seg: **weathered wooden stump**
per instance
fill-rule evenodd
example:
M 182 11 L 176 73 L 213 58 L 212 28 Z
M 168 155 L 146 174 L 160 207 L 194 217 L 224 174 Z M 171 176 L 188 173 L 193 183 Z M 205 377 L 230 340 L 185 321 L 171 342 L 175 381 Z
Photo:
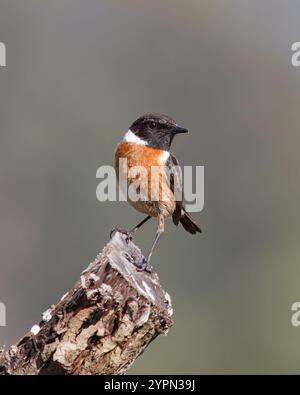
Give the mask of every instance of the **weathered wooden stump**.
M 72 289 L 65 294 L 57 304 L 50 307 L 42 316 L 42 321 L 36 325 L 15 345 L 7 351 L 0 350 L 0 374 L 56 374 L 65 375 L 88 374 L 124 374 L 135 360 L 159 334 L 166 334 L 172 323 L 172 310 L 170 297 L 161 287 L 157 274 L 138 271 L 134 264 L 142 261 L 141 250 L 131 241 L 126 240 L 126 235 L 117 232 L 99 255 L 82 274 L 79 280 Z

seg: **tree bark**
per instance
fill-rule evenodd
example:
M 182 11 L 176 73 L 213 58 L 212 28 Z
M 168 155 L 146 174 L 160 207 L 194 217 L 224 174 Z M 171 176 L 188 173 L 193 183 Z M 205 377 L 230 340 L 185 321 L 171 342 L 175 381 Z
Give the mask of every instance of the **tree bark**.
M 136 266 L 142 259 L 141 251 L 132 241 L 128 241 L 124 234 L 117 232 L 99 255 L 82 274 L 75 286 L 64 295 L 58 303 L 43 313 L 41 322 L 33 327 L 19 342 L 7 351 L 0 350 L 0 374 L 30 374 L 34 375 L 53 374 L 66 375 L 89 374 L 124 374 L 136 359 L 159 334 L 166 334 L 172 323 L 172 310 L 170 297 L 161 287 L 157 274 L 137 270 Z

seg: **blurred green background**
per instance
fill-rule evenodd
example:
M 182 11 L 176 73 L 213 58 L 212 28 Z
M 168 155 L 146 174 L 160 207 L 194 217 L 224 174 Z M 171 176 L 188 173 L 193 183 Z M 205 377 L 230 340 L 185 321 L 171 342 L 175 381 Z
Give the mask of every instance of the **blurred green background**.
M 260 0 L 106 0 L 47 0 L 0 0 L 0 40 L 7 46 L 7 68 L 0 68 L 0 299 L 7 307 L 7 328 L 0 328 L 0 343 L 10 345 L 40 320 L 40 313 L 53 303 L 76 281 L 80 273 L 107 242 L 110 229 L 117 224 L 128 229 L 143 217 L 125 203 L 99 203 L 96 199 L 96 170 L 102 164 L 112 164 L 115 146 L 132 121 L 145 112 L 162 112 L 170 115 L 191 131 L 190 135 L 176 139 L 173 148 L 183 165 L 205 165 L 205 209 L 193 215 L 204 229 L 203 235 L 193 237 L 169 223 L 153 260 L 164 286 L 173 299 L 175 324 L 167 337 L 158 338 L 136 362 L 129 373 L 294 373 L 300 370 L 300 329 L 291 325 L 291 304 L 300 300 L 299 149 L 300 69 L 291 65 L 291 44 L 300 40 L 300 1 Z M 143 228 L 136 240 L 147 252 L 155 230 L 154 221 Z

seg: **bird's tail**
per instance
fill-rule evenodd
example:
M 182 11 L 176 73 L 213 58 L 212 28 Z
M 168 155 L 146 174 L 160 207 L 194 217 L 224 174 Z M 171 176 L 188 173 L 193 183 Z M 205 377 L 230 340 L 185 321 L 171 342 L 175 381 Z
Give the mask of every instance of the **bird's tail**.
M 179 220 L 180 222 L 186 231 L 192 234 L 196 234 L 197 232 L 202 233 L 202 231 L 201 229 L 192 218 L 186 211 L 182 206 L 181 210 L 181 214 L 178 222 L 178 218 L 176 221 L 174 217 L 173 220 L 176 225 L 178 225 Z

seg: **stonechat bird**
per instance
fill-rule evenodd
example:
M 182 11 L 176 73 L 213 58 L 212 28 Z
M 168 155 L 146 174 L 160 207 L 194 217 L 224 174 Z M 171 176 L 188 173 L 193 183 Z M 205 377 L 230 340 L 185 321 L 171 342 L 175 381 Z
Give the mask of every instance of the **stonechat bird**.
M 115 164 L 116 172 L 119 183 L 121 178 L 126 181 L 127 193 L 131 186 L 135 186 L 135 192 L 140 193 L 136 199 L 129 195 L 127 200 L 135 209 L 148 216 L 130 231 L 122 231 L 116 228 L 111 232 L 118 231 L 126 233 L 130 240 L 138 229 L 152 217 L 159 219 L 155 239 L 148 256 L 139 266 L 139 270 L 153 271 L 150 262 L 154 250 L 164 230 L 164 223 L 166 218 L 171 216 L 175 225 L 182 224 L 185 230 L 192 234 L 201 233 L 201 229 L 186 211 L 183 205 L 183 199 L 181 173 L 177 158 L 170 150 L 173 139 L 178 134 L 188 133 L 188 130 L 178 125 L 171 117 L 161 114 L 146 114 L 137 119 L 130 127 L 117 147 L 115 155 Z

